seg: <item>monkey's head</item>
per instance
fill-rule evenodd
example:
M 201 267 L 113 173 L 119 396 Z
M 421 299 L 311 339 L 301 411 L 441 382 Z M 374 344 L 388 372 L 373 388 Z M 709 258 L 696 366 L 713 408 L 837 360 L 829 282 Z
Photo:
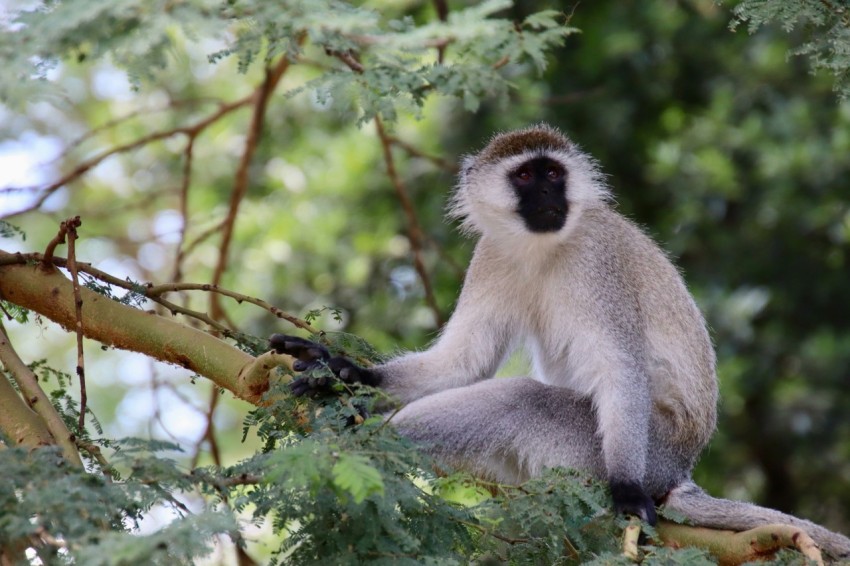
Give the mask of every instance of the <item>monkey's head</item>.
M 462 219 L 461 228 L 470 232 L 509 238 L 542 236 L 557 240 L 564 239 L 582 211 L 607 201 L 608 193 L 595 161 L 555 128 L 541 123 L 528 128 L 495 135 L 483 150 L 464 159 L 458 184 L 449 209 L 449 216 Z

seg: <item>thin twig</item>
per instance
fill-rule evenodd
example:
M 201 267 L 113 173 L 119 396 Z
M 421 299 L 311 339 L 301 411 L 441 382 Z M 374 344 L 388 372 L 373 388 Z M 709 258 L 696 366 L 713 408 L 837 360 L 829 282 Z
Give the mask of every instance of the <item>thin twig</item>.
M 305 321 L 289 314 L 263 300 L 253 297 L 232 291 L 210 284 L 182 283 L 170 283 L 155 286 L 151 285 L 147 287 L 145 295 L 152 299 L 168 292 L 195 290 L 206 291 L 230 297 L 240 303 L 247 302 L 264 309 L 279 318 L 286 320 L 295 326 L 313 334 L 318 334 L 319 330 L 313 327 Z
M 362 46 L 367 47 L 375 45 L 382 45 L 391 44 L 395 39 L 391 34 L 377 35 L 342 33 L 341 36 Z M 447 46 L 456 41 L 455 37 L 446 37 L 444 38 L 436 38 L 423 40 L 420 47 L 424 48 L 438 48 Z M 336 55 L 334 52 L 329 55 Z
M 454 519 L 458 522 L 463 525 L 477 529 L 483 534 L 490 536 L 512 545 L 519 544 L 524 544 L 530 542 L 531 539 L 525 538 L 514 538 L 496 533 L 479 524 L 459 519 Z
M 225 337 L 233 337 L 234 331 L 224 324 L 211 318 L 209 315 L 172 302 L 159 297 L 150 299 L 166 309 L 173 315 L 180 314 L 200 321 L 206 324 L 216 332 Z
M 71 171 L 49 185 L 39 190 L 43 193 L 30 205 L 24 208 L 3 216 L 9 218 L 40 208 L 47 198 L 63 186 L 83 175 L 109 157 L 116 154 L 128 152 L 153 142 L 169 138 L 179 134 L 191 136 L 196 136 L 210 125 L 229 113 L 250 103 L 254 100 L 255 92 L 248 96 L 233 102 L 221 105 L 218 110 L 205 118 L 191 125 L 178 127 L 149 134 L 131 142 L 110 148 L 81 163 Z M 6 188 L 1 191 L 8 191 L 21 190 L 15 188 Z
M 208 440 L 213 461 L 216 466 L 221 467 L 222 463 L 220 451 L 215 433 L 214 424 L 214 413 L 217 407 L 220 396 L 219 387 L 213 386 L 211 390 L 211 397 L 209 402 L 208 409 L 205 414 L 206 424 L 205 430 L 196 443 L 194 449 L 190 465 L 190 469 L 196 468 L 200 459 L 201 445 L 204 440 Z
M 413 156 L 422 158 L 432 162 L 437 166 L 452 174 L 457 173 L 458 169 L 457 165 L 437 156 L 430 155 L 417 148 L 411 144 L 392 135 L 387 135 L 388 138 L 391 143 L 403 149 L 409 154 Z
M 411 246 L 415 268 L 423 284 L 427 304 L 434 314 L 435 322 L 438 327 L 443 325 L 443 320 L 433 292 L 433 288 L 422 258 L 422 231 L 413 205 L 406 187 L 397 172 L 391 150 L 391 143 L 379 116 L 375 116 L 375 122 L 377 131 L 381 141 L 387 174 L 391 181 L 407 218 L 408 224 L 407 236 Z
M 111 482 L 112 478 L 111 470 L 114 468 L 112 466 L 103 454 L 102 450 L 95 444 L 77 439 L 76 442 L 78 449 L 86 451 L 99 464 L 107 482 Z
M 180 231 L 180 237 L 177 246 L 172 280 L 177 281 L 182 280 L 182 264 L 185 257 L 185 251 L 184 249 L 188 227 L 188 221 L 189 217 L 188 208 L 188 196 L 191 180 L 194 142 L 195 142 L 196 136 L 190 136 L 184 150 L 184 160 L 180 196 L 180 212 L 182 220 L 182 225 Z
M 354 53 L 350 51 L 345 52 L 328 50 L 327 54 L 335 57 L 344 63 L 352 70 L 361 75 L 366 70 L 365 68 L 356 57 Z
M 143 108 L 135 110 L 124 115 L 111 119 L 88 131 L 70 142 L 58 156 L 48 162 L 49 163 L 55 162 L 67 156 L 71 150 L 83 144 L 84 142 L 100 133 L 113 128 L 125 122 L 129 121 L 142 115 L 148 116 L 181 107 L 195 105 L 206 102 L 218 102 L 220 105 L 220 100 L 210 97 L 201 97 L 197 98 L 182 100 L 170 100 L 168 104 L 159 108 Z
M 435 239 L 426 235 L 426 243 L 434 249 L 438 254 L 441 260 L 446 263 L 455 274 L 458 279 L 463 279 L 465 272 L 465 268 L 449 255 L 445 251 Z
M 184 256 L 188 256 L 195 248 L 207 240 L 212 236 L 218 233 L 222 230 L 225 221 L 221 220 L 203 231 L 199 234 L 191 241 L 185 247 L 183 251 Z
M 448 4 L 446 0 L 433 0 L 433 1 L 438 18 L 441 22 L 446 22 L 448 17 L 449 9 Z M 441 65 L 444 61 L 446 45 L 441 45 L 437 47 L 438 56 L 437 61 Z
M 81 297 L 79 280 L 75 254 L 75 243 L 78 236 L 77 229 L 81 224 L 80 216 L 76 216 L 63 222 L 67 229 L 68 241 L 68 252 L 67 265 L 71 276 L 74 294 L 76 325 L 77 364 L 76 369 L 80 384 L 80 407 L 78 421 L 78 431 L 81 435 L 84 430 L 85 413 L 87 408 L 87 395 L 85 375 L 83 340 L 84 335 L 83 326 L 82 308 L 83 302 Z
M 250 126 L 239 165 L 236 172 L 227 215 L 222 230 L 222 238 L 219 249 L 219 255 L 212 279 L 213 285 L 219 285 L 228 266 L 229 254 L 235 223 L 240 205 L 249 187 L 249 168 L 261 136 L 266 111 L 269 99 L 272 93 L 290 65 L 290 61 L 284 54 L 274 67 L 267 68 L 264 81 L 255 92 L 254 99 L 255 103 Z M 219 299 L 217 295 L 210 295 L 210 315 L 217 320 L 224 318 L 224 312 Z

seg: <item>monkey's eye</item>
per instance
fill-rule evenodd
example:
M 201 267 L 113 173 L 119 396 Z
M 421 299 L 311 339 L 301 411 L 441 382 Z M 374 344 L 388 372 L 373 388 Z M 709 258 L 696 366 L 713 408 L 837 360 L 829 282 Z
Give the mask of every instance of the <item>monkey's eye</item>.
M 527 167 L 520 167 L 514 174 L 515 178 L 522 182 L 528 182 L 532 180 L 533 176 L 531 170 Z
M 549 166 L 546 172 L 547 178 L 551 181 L 556 181 L 560 179 L 563 175 L 563 170 L 559 167 L 553 166 Z

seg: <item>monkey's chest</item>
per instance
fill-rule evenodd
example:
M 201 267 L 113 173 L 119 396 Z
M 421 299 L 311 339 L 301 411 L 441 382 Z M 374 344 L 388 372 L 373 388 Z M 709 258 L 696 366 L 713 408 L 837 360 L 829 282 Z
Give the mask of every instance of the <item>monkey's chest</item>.
M 547 332 L 529 332 L 525 339 L 526 349 L 531 357 L 533 369 L 533 378 L 547 384 L 568 388 L 582 395 L 591 395 L 598 386 L 606 370 L 610 369 L 610 365 L 605 362 L 605 352 L 607 348 L 605 341 L 598 333 L 592 331 L 584 332 L 575 325 L 574 321 L 565 321 L 556 329 L 551 329 Z

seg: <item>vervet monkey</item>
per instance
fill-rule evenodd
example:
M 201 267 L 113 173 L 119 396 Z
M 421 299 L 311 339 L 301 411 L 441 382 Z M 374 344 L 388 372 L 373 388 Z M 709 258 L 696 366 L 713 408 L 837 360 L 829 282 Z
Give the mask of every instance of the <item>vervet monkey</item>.
M 662 504 L 701 526 L 743 530 L 770 523 L 786 523 L 804 528 L 831 556 L 850 557 L 850 539 L 803 520 L 753 505 L 710 497 L 691 480 L 691 471 L 715 429 L 718 390 L 714 351 L 702 316 L 674 265 L 644 232 L 613 209 L 608 190 L 596 162 L 555 128 L 540 125 L 495 136 L 483 150 L 465 159 L 448 214 L 478 240 L 455 311 L 434 344 L 426 351 L 409 353 L 372 368 L 361 368 L 344 358 L 331 356 L 322 346 L 296 337 L 274 335 L 269 342 L 276 351 L 297 357 L 296 371 L 324 363 L 342 380 L 378 386 L 406 404 L 391 420 L 402 434 L 421 444 L 441 461 L 497 482 L 519 483 L 555 465 L 583 470 L 608 481 L 616 510 L 656 523 L 656 504 Z M 525 346 L 533 359 L 534 377 L 491 379 L 508 355 L 519 346 Z M 316 382 L 298 377 L 291 386 L 296 396 L 309 392 Z

